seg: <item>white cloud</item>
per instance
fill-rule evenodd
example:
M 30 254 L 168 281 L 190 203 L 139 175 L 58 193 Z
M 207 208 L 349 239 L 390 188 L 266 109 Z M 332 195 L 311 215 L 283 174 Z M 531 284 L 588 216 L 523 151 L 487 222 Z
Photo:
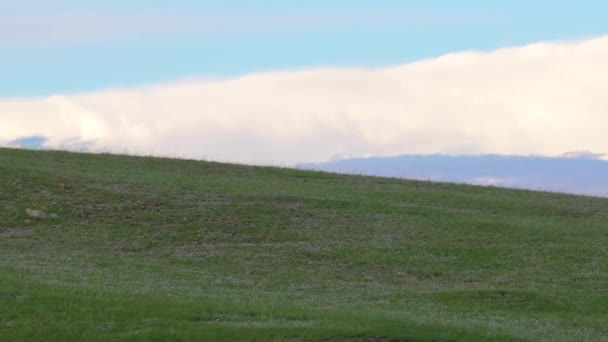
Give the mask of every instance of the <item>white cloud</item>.
M 469 183 L 477 185 L 492 186 L 512 186 L 517 184 L 517 180 L 509 179 L 505 179 L 497 177 L 477 177 L 472 179 L 471 180 L 470 178 Z
M 594 153 L 590 151 L 570 151 L 563 154 L 562 153 L 562 157 L 580 159 L 600 159 L 606 155 L 602 153 Z
M 489 53 L 463 52 L 401 66 L 381 69 L 351 69 L 333 68 L 253 74 L 234 79 L 187 81 L 130 89 L 120 89 L 36 99 L 0 99 L 0 140 L 9 141 L 28 136 L 47 136 L 49 146 L 60 146 L 66 142 L 85 141 L 100 149 L 234 161 L 285 164 L 326 160 L 338 155 L 361 156 L 381 156 L 411 153 L 545 155 L 557 156 L 569 151 L 608 152 L 608 89 L 608 36 L 578 42 L 544 43 L 500 50 Z

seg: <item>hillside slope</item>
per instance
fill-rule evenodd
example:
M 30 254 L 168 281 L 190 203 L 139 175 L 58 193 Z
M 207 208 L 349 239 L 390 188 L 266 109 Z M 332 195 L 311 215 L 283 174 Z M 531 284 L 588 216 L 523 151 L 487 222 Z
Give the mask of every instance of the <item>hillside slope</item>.
M 608 340 L 608 199 L 546 193 L 255 167 L 193 161 L 0 149 L 0 340 L 235 340 L 268 339 L 383 340 L 396 337 L 405 340 L 506 340 L 597 341 Z M 31 218 L 25 213 L 28 208 L 56 214 L 58 218 Z

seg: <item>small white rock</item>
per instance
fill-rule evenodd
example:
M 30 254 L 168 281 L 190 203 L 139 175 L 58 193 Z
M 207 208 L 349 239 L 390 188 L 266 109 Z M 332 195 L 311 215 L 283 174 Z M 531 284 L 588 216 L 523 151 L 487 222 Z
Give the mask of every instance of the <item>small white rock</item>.
M 41 210 L 37 210 L 29 208 L 26 209 L 26 214 L 31 217 L 38 218 L 49 218 L 54 219 L 58 218 L 58 215 L 56 214 L 50 214 L 45 212 Z

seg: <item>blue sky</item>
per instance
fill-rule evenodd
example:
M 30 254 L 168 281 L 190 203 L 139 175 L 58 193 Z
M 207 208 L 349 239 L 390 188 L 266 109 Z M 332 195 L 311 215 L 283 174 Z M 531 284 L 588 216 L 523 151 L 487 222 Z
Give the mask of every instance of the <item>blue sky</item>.
M 151 1 L 0 0 L 0 98 L 43 96 L 62 93 L 75 93 L 107 88 L 134 86 L 198 77 L 228 77 L 252 72 L 282 69 L 298 69 L 322 66 L 357 66 L 374 67 L 395 65 L 462 50 L 490 51 L 499 48 L 546 40 L 568 40 L 589 38 L 608 32 L 608 23 L 605 19 L 608 3 L 603 1 L 400 1 Z

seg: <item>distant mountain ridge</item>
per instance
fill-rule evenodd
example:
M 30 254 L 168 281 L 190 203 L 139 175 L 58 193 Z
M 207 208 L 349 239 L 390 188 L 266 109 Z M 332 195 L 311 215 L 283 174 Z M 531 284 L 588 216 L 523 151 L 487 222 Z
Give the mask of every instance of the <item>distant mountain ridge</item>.
M 405 155 L 389 157 L 352 158 L 319 163 L 299 164 L 298 168 L 344 173 L 349 173 L 378 176 L 452 182 L 561 192 L 608 197 L 608 161 L 592 158 L 600 155 L 577 154 L 560 157 L 485 155 L 462 155 L 458 156 L 440 155 Z

